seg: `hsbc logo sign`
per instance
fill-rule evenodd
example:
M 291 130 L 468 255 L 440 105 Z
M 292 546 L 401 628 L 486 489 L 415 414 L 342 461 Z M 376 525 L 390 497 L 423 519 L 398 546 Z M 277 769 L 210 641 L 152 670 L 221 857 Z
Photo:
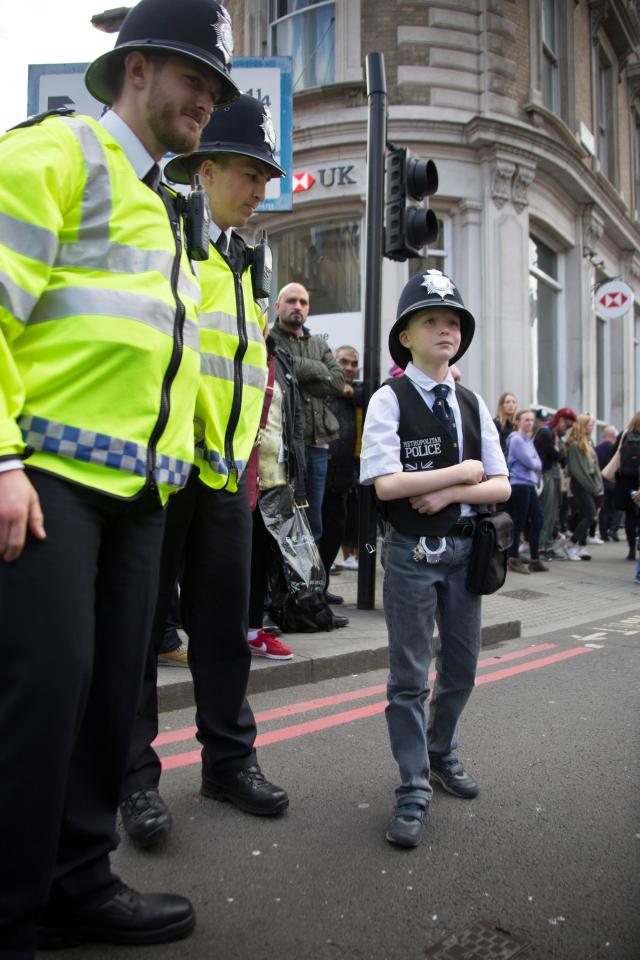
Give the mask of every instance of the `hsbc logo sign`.
M 599 286 L 595 294 L 596 314 L 603 319 L 616 319 L 626 314 L 633 302 L 633 291 L 627 284 L 619 280 L 614 280 Z
M 292 178 L 292 192 L 295 193 L 308 191 L 313 187 L 316 181 L 315 177 L 311 173 L 293 173 Z
M 308 192 L 316 186 L 328 190 L 336 188 L 353 186 L 358 184 L 358 178 L 355 169 L 355 165 L 342 165 L 337 166 L 318 168 L 314 173 L 303 171 L 293 173 L 292 180 L 292 193 Z

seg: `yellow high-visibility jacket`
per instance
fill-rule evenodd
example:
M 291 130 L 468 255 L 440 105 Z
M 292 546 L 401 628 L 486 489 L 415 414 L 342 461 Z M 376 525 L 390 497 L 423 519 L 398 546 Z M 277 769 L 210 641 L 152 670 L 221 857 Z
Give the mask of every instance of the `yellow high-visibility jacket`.
M 209 259 L 199 264 L 202 290 L 202 309 L 200 315 L 201 353 L 201 381 L 196 403 L 195 436 L 195 462 L 200 471 L 200 479 L 211 488 L 235 492 L 256 439 L 262 408 L 267 375 L 266 354 L 263 332 L 265 321 L 253 296 L 249 261 L 250 252 L 238 235 L 232 234 L 229 260 L 225 259 L 212 243 Z
M 28 465 L 118 497 L 133 498 L 147 485 L 157 484 L 162 500 L 186 482 L 193 459 L 193 416 L 199 380 L 199 283 L 184 252 L 180 224 L 167 193 L 167 203 L 140 181 L 120 145 L 102 126 L 89 117 L 54 117 L 0 137 L 0 457 L 28 455 Z

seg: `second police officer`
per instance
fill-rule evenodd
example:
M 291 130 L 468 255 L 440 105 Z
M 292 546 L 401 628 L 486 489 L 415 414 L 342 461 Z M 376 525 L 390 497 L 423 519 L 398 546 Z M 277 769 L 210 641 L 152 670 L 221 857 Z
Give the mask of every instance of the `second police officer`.
M 196 467 L 184 490 L 170 499 L 162 556 L 160 591 L 153 632 L 154 647 L 149 658 L 121 806 L 124 827 L 131 839 L 142 845 L 153 844 L 169 832 L 172 817 L 158 791 L 161 762 L 151 745 L 158 732 L 157 657 L 176 580 L 181 574 L 181 616 L 189 638 L 189 664 L 194 678 L 197 736 L 202 745 L 202 794 L 231 802 L 244 811 L 260 815 L 276 815 L 288 808 L 287 792 L 267 781 L 257 762 L 255 749 L 256 723 L 246 696 L 251 657 L 247 640 L 252 521 L 244 472 L 257 434 L 266 382 L 265 316 L 257 298 L 262 292 L 255 273 L 261 245 L 250 249 L 232 228 L 245 225 L 264 197 L 269 179 L 285 175 L 274 156 L 275 138 L 270 111 L 259 101 L 247 95 L 215 112 L 202 137 L 200 148 L 191 156 L 179 156 L 166 165 L 166 177 L 175 183 L 190 184 L 198 174 L 208 196 L 212 212 L 210 257 L 199 265 L 203 295 L 201 316 L 201 374 L 195 418 Z

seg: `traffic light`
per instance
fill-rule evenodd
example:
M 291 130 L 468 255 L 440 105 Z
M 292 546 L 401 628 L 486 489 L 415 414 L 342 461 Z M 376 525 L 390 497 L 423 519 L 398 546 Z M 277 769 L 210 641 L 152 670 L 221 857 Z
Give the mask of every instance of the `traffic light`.
M 422 257 L 424 245 L 434 242 L 438 233 L 437 218 L 432 210 L 412 205 L 412 201 L 420 201 L 436 193 L 438 188 L 438 175 L 435 163 L 431 160 L 425 160 L 412 157 L 408 149 L 389 147 L 386 154 L 384 256 L 393 260 L 403 261 L 411 257 Z

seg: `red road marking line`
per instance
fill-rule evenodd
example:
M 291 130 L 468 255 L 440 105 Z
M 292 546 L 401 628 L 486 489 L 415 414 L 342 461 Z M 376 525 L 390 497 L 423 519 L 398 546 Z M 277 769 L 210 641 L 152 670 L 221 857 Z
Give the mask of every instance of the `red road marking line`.
M 256 739 L 256 746 L 262 746 L 295 738 L 372 716 L 383 712 L 386 706 L 386 700 L 354 709 L 304 722 L 259 735 Z M 576 647 L 553 655 L 483 675 L 477 680 L 477 685 L 503 679 L 527 672 L 586 653 L 594 652 L 592 648 Z M 162 759 L 162 769 L 167 770 L 199 763 L 202 757 L 199 750 L 171 756 Z
M 379 684 L 357 690 L 278 707 L 263 711 L 256 714 L 256 722 L 264 722 L 303 713 L 364 698 L 386 692 L 386 684 Z M 506 662 L 555 648 L 558 644 L 548 643 L 534 645 L 496 657 L 491 657 L 480 660 L 478 665 L 479 669 L 501 663 Z M 154 748 L 193 738 L 196 732 L 196 726 L 160 733 L 153 743 Z M 429 679 L 433 679 L 432 673 Z
M 475 685 L 481 685 L 486 683 L 504 679 L 511 676 L 522 673 L 568 659 L 582 654 L 594 652 L 592 648 L 582 646 L 573 648 L 542 658 L 502 670 L 493 671 L 478 678 Z

